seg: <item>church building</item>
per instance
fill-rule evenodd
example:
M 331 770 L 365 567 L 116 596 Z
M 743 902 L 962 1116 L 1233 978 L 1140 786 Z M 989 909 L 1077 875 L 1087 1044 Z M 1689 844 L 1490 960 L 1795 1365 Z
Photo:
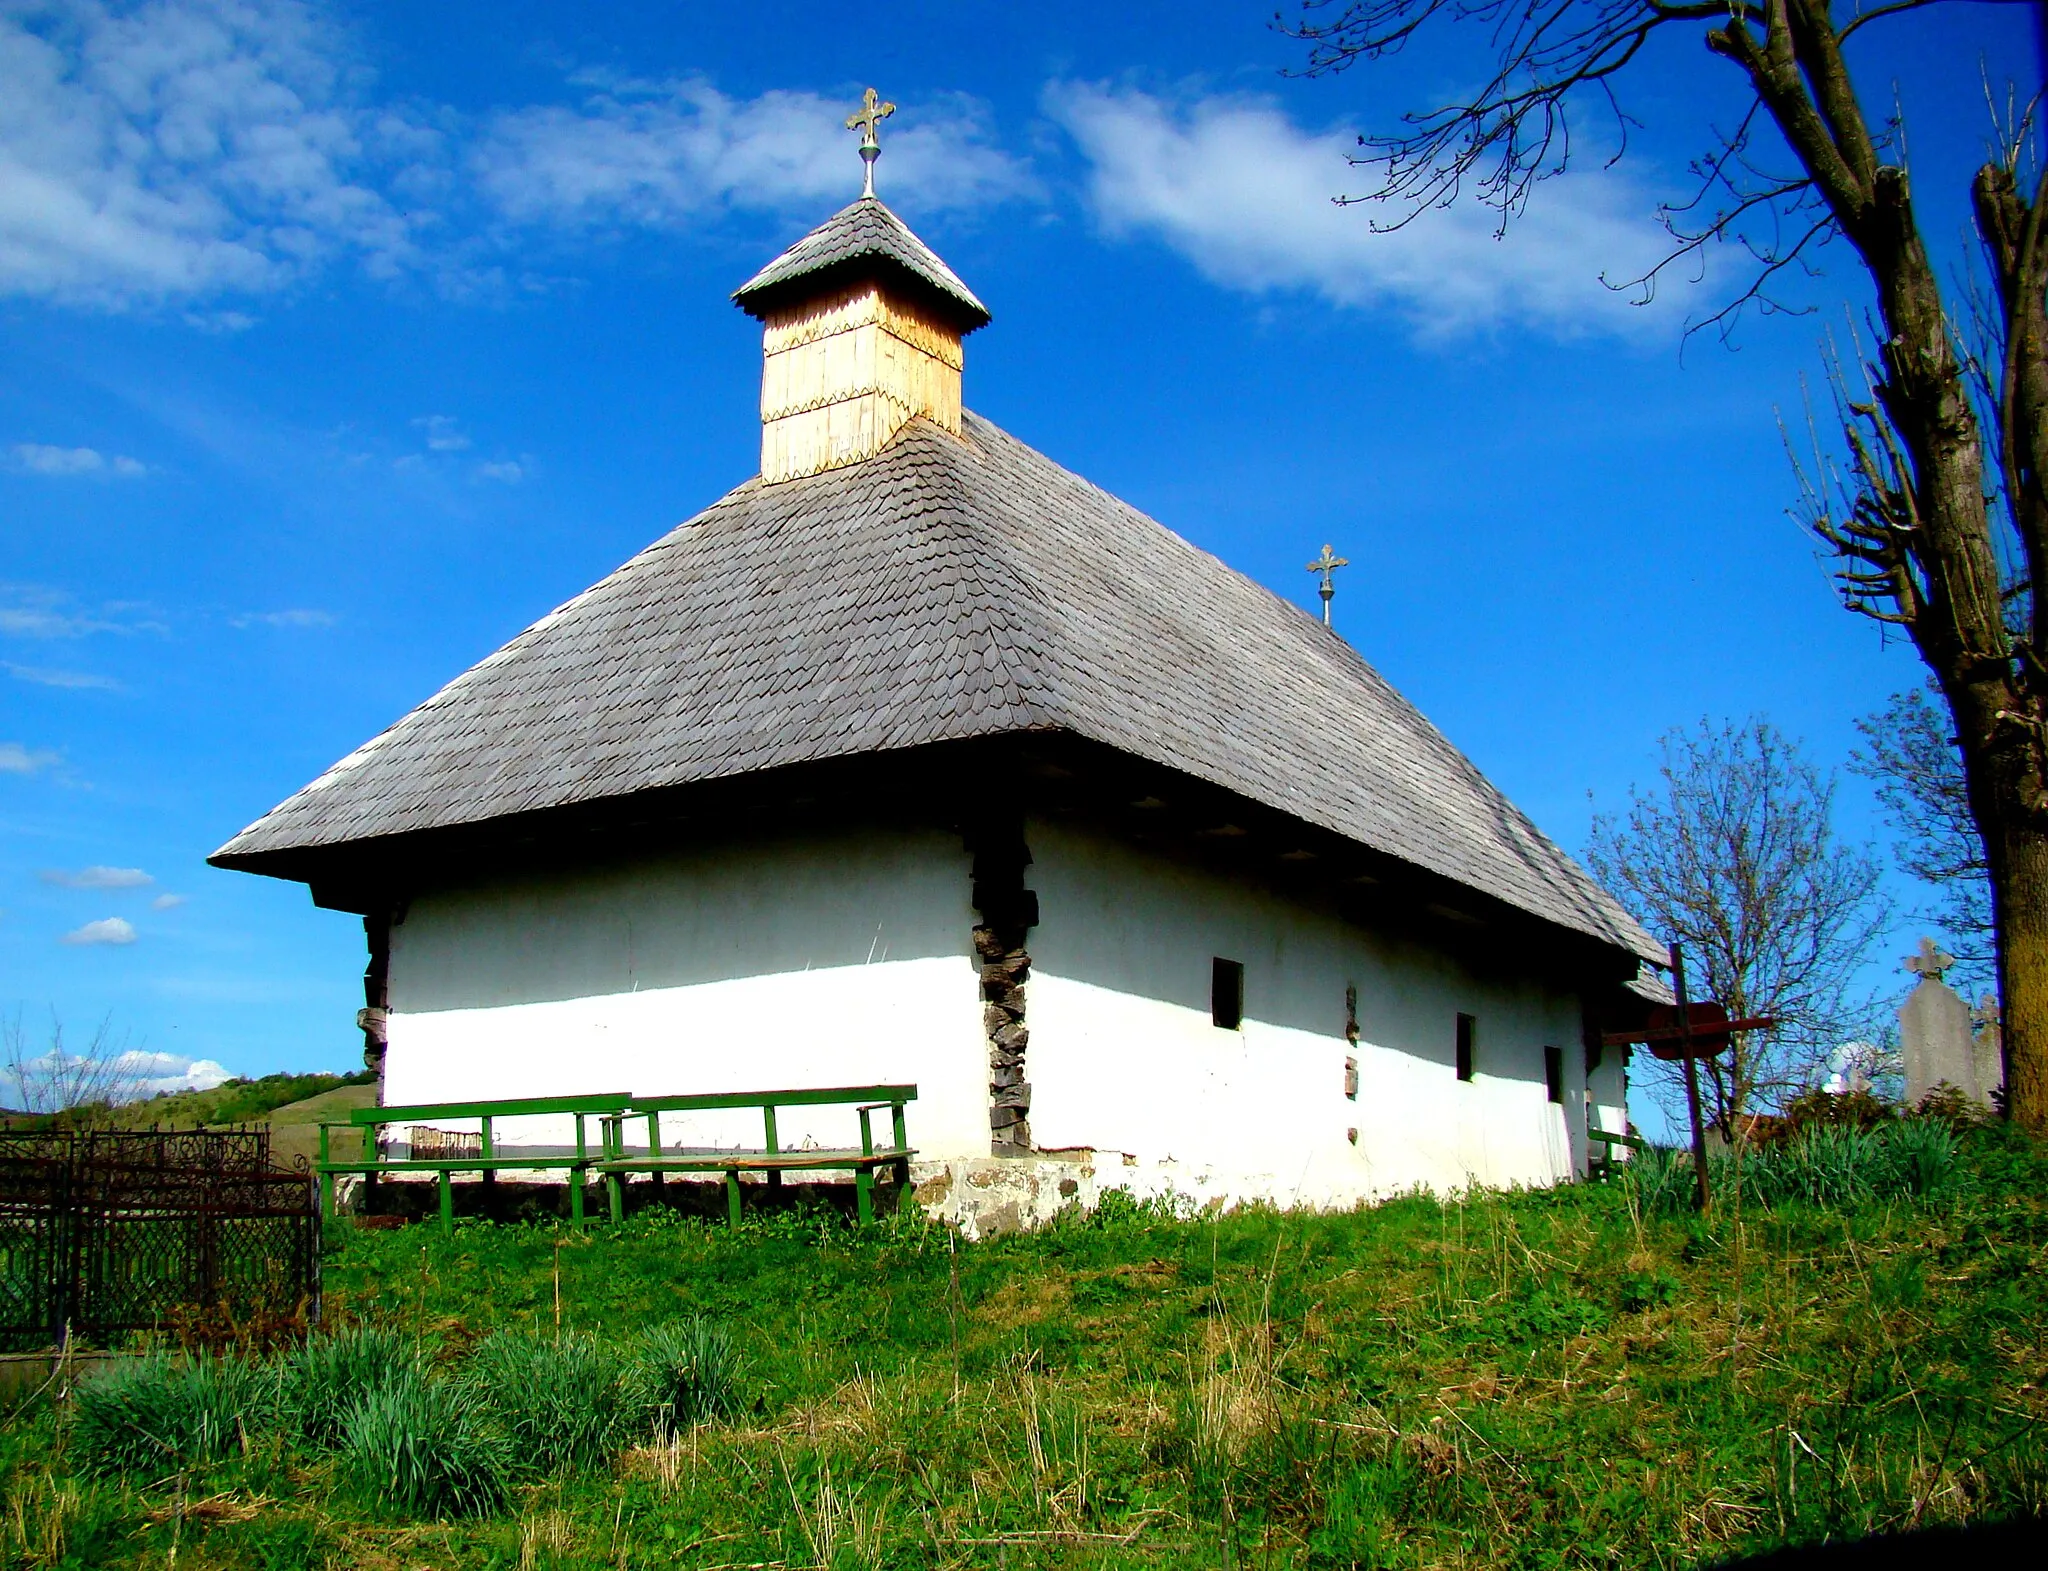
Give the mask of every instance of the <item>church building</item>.
M 963 407 L 963 342 L 992 319 L 976 294 L 872 193 L 873 119 L 866 120 L 870 191 L 769 263 L 732 297 L 763 329 L 759 471 L 459 677 L 220 848 L 214 864 L 308 884 L 318 906 L 361 914 L 369 940 L 365 1031 L 387 1104 L 629 1091 L 644 1096 L 911 1081 L 917 1193 L 935 1213 L 987 1227 L 993 1201 L 1024 1222 L 1105 1189 L 1328 1206 L 1421 1186 L 1553 1184 L 1586 1170 L 1589 1126 L 1624 1129 L 1624 1052 L 1598 1046 L 1601 1011 L 1663 949 L 1329 626 Z M 737 1145 L 750 1135 L 701 1115 L 676 1138 Z

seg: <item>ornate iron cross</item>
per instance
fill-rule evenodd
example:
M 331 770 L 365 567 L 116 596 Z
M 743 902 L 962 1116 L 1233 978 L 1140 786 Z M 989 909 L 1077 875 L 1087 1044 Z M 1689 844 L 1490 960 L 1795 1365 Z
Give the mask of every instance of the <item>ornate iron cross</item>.
M 1331 625 L 1331 602 L 1334 594 L 1333 575 L 1335 569 L 1350 565 L 1347 559 L 1334 556 L 1330 543 L 1325 543 L 1319 558 L 1305 566 L 1308 571 L 1321 574 L 1319 593 L 1322 603 L 1322 616 L 1326 627 Z
M 880 152 L 876 129 L 881 120 L 894 114 L 897 106 L 892 102 L 882 101 L 874 88 L 870 86 L 864 92 L 861 109 L 846 120 L 846 129 L 859 129 L 863 135 L 859 150 L 864 163 L 864 197 L 874 197 L 874 166 Z

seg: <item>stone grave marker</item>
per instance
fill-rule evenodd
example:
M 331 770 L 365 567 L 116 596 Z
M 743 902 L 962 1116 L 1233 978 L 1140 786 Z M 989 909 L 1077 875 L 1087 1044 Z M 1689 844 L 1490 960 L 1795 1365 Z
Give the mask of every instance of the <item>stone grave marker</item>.
M 1975 1102 L 1984 1100 L 1978 1084 L 1970 1007 L 1941 977 L 1956 961 L 1924 936 L 1916 953 L 1903 961 L 1906 969 L 1920 978 L 1899 1011 L 1907 1106 L 1916 1106 L 1928 1092 L 1945 1082 Z

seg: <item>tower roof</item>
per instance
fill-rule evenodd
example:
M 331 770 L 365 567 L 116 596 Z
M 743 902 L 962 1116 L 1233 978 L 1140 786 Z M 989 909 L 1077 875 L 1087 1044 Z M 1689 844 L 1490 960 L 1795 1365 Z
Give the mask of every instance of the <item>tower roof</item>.
M 970 412 L 958 437 L 917 418 L 871 459 L 776 484 L 750 480 L 515 638 L 217 851 L 217 864 L 299 878 L 309 854 L 798 764 L 1016 733 L 1064 732 L 1206 782 L 1610 946 L 1662 962 L 1663 950 L 1363 659 L 1311 616 Z
M 815 298 L 870 276 L 890 280 L 924 298 L 965 334 L 990 322 L 991 314 L 959 277 L 878 198 L 865 195 L 824 222 L 759 271 L 731 296 L 735 303 L 758 319 L 799 300 Z

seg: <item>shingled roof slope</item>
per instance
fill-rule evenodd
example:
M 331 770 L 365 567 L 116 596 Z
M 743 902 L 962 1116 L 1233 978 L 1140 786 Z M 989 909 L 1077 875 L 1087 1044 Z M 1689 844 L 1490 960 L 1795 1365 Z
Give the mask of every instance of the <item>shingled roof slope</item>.
M 1197 777 L 1493 896 L 1540 918 L 1661 961 L 1662 949 L 1346 643 L 1310 616 L 970 412 L 959 438 L 918 419 L 872 460 L 776 485 L 750 480 L 517 637 L 224 846 L 214 860 L 253 868 L 268 854 L 449 826 L 820 759 L 1029 730 L 1061 729 Z
M 962 280 L 879 199 L 865 195 L 804 236 L 735 291 L 731 298 L 751 315 L 762 316 L 778 302 L 793 295 L 809 293 L 822 274 L 867 263 L 894 266 L 937 294 L 959 319 L 963 331 L 971 331 L 990 322 L 990 313 Z

